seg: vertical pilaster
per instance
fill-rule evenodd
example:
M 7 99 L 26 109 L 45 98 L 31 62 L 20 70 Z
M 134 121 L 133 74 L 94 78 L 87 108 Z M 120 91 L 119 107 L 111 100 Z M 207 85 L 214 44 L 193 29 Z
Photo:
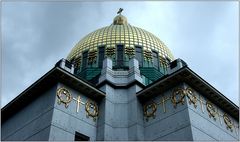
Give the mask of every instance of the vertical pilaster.
M 99 79 L 99 83 L 105 82 L 99 89 L 105 92 L 106 96 L 105 100 L 101 102 L 100 107 L 100 113 L 104 113 L 99 115 L 98 128 L 97 133 L 97 140 L 143 140 L 144 135 L 143 128 L 143 118 L 142 107 L 136 96 L 136 92 L 140 91 L 142 88 L 136 84 L 127 85 L 135 81 L 142 83 L 142 79 L 140 75 L 139 65 L 137 60 L 133 58 L 129 62 L 129 71 L 116 71 L 112 70 L 112 63 L 111 59 L 107 58 L 103 61 L 103 66 L 100 78 Z

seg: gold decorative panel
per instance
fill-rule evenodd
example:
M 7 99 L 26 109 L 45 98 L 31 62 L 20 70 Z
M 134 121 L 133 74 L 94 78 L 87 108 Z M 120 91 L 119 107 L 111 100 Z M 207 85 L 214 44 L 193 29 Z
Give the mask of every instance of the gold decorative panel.
M 151 61 L 152 59 L 152 52 L 149 50 L 144 50 L 144 59 L 148 61 Z
M 80 68 L 80 66 L 82 58 L 81 56 L 76 56 L 73 61 L 74 67 L 76 68 Z
M 108 57 L 112 57 L 115 53 L 115 48 L 113 47 L 107 47 L 106 50 L 106 56 Z
M 89 50 L 88 57 L 88 64 L 92 64 L 92 63 L 96 62 L 97 56 L 97 50 L 95 49 L 90 51 Z
M 130 58 L 134 56 L 135 55 L 134 48 L 132 47 L 126 47 L 125 50 L 125 55 L 126 53 L 129 57 Z

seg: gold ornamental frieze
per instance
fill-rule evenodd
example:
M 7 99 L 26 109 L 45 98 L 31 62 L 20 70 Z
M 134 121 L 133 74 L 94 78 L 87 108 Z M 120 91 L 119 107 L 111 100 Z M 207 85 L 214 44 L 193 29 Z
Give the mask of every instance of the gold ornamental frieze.
M 144 50 L 144 59 L 148 61 L 152 61 L 152 51 L 148 50 Z
M 73 63 L 75 68 L 80 68 L 82 57 L 81 55 L 77 56 L 76 56 L 73 61 Z
M 183 88 L 178 88 L 173 91 L 171 98 L 171 100 L 175 108 L 177 107 L 177 104 L 182 104 L 183 106 L 184 102 L 184 97 L 187 96 L 190 105 L 193 104 L 196 109 L 197 105 L 197 98 L 193 90 L 194 89 L 192 89 L 189 87 L 185 89 Z
M 96 62 L 97 56 L 97 50 L 95 49 L 91 51 L 89 51 L 88 56 L 88 64 L 91 64 Z
M 176 109 L 178 104 L 184 104 L 185 96 L 187 97 L 190 106 L 191 105 L 193 104 L 195 109 L 197 108 L 197 103 L 199 100 L 200 108 L 201 112 L 204 113 L 205 108 L 206 109 L 210 118 L 214 118 L 215 122 L 218 114 L 220 123 L 222 126 L 222 119 L 226 125 L 226 128 L 232 132 L 235 128 L 237 135 L 238 133 L 239 126 L 235 126 L 233 122 L 229 116 L 225 113 L 222 116 L 218 110 L 210 101 L 205 101 L 199 94 L 197 98 L 197 96 L 196 92 L 190 87 L 184 88 L 180 88 L 182 87 L 178 88 L 173 89 L 172 94 L 169 96 L 161 96 L 160 100 L 159 101 L 153 100 L 143 105 L 143 113 L 146 121 L 148 122 L 151 117 L 154 119 L 156 116 L 156 112 L 159 106 L 160 106 L 160 108 L 159 112 L 163 112 L 161 113 L 163 114 L 167 112 L 166 104 L 170 99 L 170 101 L 175 109 Z
M 126 47 L 125 50 L 125 54 L 126 54 L 130 57 L 128 58 L 132 58 L 135 54 L 134 49 L 133 47 Z
M 76 111 L 78 114 L 81 105 L 83 105 L 85 106 L 86 116 L 87 118 L 92 117 L 94 121 L 96 121 L 99 113 L 98 106 L 95 102 L 89 99 L 85 102 L 81 99 L 80 95 L 75 98 L 74 96 L 73 98 L 69 90 L 63 87 L 60 88 L 58 88 L 57 91 L 56 96 L 57 94 L 57 99 L 58 105 L 64 104 L 65 108 L 69 108 L 68 107 L 72 100 L 74 100 L 76 103 Z
M 106 50 L 106 56 L 108 57 L 112 57 L 115 53 L 115 47 L 107 47 Z

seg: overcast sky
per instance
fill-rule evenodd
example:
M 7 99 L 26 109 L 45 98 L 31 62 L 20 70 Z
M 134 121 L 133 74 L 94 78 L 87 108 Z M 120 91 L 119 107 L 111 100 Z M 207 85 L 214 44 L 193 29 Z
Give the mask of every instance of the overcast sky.
M 233 2 L 221 1 L 223 2 L 209 2 L 205 1 L 197 2 L 176 2 L 157 1 L 153 2 L 2 2 L 1 24 L 2 28 L 2 89 L 1 108 L 13 99 L 28 87 L 52 68 L 59 59 L 65 58 L 77 42 L 89 33 L 102 27 L 110 25 L 117 11 L 120 7 L 125 10 L 121 13 L 127 17 L 130 24 L 144 29 L 152 33 L 161 39 L 168 47 L 172 52 L 175 58 L 180 58 L 187 62 L 190 68 L 231 100 L 238 105 L 239 98 L 238 94 L 239 64 L 238 58 L 239 48 L 239 4 L 237 1 Z

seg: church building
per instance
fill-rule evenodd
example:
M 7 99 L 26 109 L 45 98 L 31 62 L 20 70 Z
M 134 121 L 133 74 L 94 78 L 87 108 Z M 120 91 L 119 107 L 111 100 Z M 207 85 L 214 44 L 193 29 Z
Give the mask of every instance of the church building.
M 54 67 L 5 106 L 1 110 L 1 141 L 8 141 L 12 140 L 23 141 L 31 141 L 35 140 L 42 141 L 94 141 L 98 140 L 103 141 L 107 140 L 116 141 L 135 141 L 139 140 L 144 141 L 168 141 L 181 140 L 185 141 L 214 140 L 219 140 L 223 141 L 228 140 L 235 141 L 239 140 L 239 107 L 237 106 L 220 92 L 202 78 L 189 67 L 186 62 L 179 58 L 175 59 L 170 50 L 158 37 L 147 31 L 129 24 L 126 17 L 121 14 L 123 9 L 120 9 L 117 16 L 113 20 L 112 24 L 94 31 L 88 34 L 75 45 L 66 58 L 57 62 Z

